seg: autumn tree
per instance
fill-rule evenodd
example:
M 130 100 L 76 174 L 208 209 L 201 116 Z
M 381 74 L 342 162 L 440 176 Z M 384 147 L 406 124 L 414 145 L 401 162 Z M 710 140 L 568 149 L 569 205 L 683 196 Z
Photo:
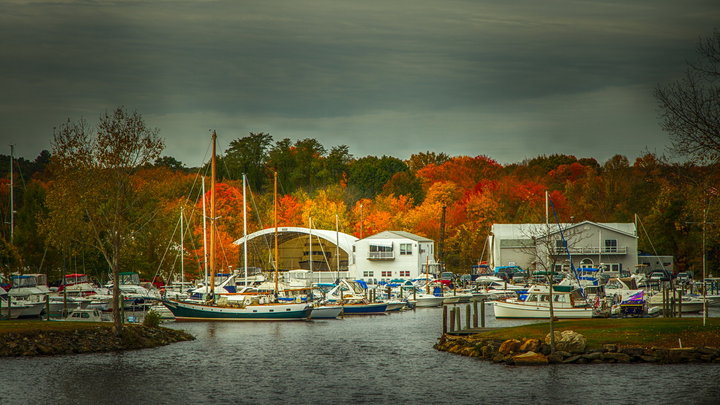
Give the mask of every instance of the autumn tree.
M 105 113 L 99 120 L 95 128 L 90 128 L 84 119 L 77 122 L 67 121 L 54 130 L 52 163 L 54 176 L 47 193 L 47 204 L 49 212 L 45 225 L 49 239 L 66 249 L 69 243 L 82 243 L 91 245 L 100 252 L 110 268 L 113 276 L 113 316 L 115 331 L 118 335 L 122 332 L 122 321 L 120 307 L 119 274 L 126 247 L 152 216 L 146 209 L 151 196 L 134 187 L 131 176 L 141 167 L 150 164 L 158 158 L 165 144 L 158 137 L 158 130 L 147 126 L 139 113 L 127 111 L 120 106 L 110 114 Z
M 440 165 L 451 159 L 448 155 L 442 152 L 439 153 L 427 151 L 428 152 L 423 152 L 412 154 L 406 162 L 410 171 L 415 172 L 421 169 L 430 164 L 436 165 Z
M 655 94 L 661 113 L 661 126 L 670 136 L 673 151 L 692 159 L 703 161 L 716 162 L 720 161 L 720 30 L 716 30 L 713 34 L 700 40 L 697 47 L 698 59 L 693 63 L 689 63 L 683 78 L 655 88 Z

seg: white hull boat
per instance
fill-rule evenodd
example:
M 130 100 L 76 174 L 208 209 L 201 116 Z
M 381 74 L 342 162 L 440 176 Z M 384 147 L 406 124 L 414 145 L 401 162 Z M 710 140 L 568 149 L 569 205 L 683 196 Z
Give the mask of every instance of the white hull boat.
M 528 289 L 528 293 L 525 300 L 515 299 L 509 299 L 505 301 L 493 301 L 495 316 L 497 318 L 550 318 L 550 290 L 548 286 L 544 285 L 534 285 Z M 595 312 L 592 306 L 588 304 L 578 293 L 567 286 L 554 286 L 552 294 L 553 310 L 554 317 L 561 319 L 573 319 L 592 318 Z
M 343 312 L 343 307 L 339 305 L 323 305 L 321 306 L 313 307 L 312 311 L 310 315 L 310 319 L 335 319 L 341 316 Z

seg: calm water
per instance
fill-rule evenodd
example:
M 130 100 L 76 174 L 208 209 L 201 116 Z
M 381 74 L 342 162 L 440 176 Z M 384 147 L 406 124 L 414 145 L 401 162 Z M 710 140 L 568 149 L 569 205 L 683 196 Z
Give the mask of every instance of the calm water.
M 511 367 L 435 351 L 432 347 L 441 332 L 441 308 L 424 308 L 390 315 L 292 323 L 166 323 L 169 327 L 183 329 L 195 335 L 197 340 L 158 348 L 131 352 L 51 357 L 0 359 L 0 404 L 138 404 L 145 403 L 192 404 L 257 403 L 328 404 L 370 403 L 395 404 L 595 404 L 720 404 L 720 365 L 573 365 L 538 367 Z M 513 324 L 519 321 L 496 321 L 489 315 L 487 326 Z

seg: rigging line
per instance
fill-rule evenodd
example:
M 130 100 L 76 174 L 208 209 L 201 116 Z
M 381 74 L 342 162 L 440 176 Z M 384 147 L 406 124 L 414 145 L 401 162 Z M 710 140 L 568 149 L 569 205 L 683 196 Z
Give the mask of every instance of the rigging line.
M 171 246 L 177 231 L 179 227 L 179 218 L 178 220 L 175 224 L 175 226 L 171 235 L 170 242 L 167 244 L 160 261 L 158 265 L 157 269 L 152 279 L 154 280 L 158 275 L 160 272 L 166 256 Z
M 639 215 L 636 214 L 636 217 L 642 228 L 644 233 L 645 233 L 647 239 L 651 246 L 656 257 L 660 257 L 659 256 L 649 236 Z M 658 260 L 662 266 L 663 270 L 666 270 L 664 264 L 662 260 Z
M 223 258 L 225 261 L 226 269 L 230 264 L 226 251 L 223 243 L 219 243 Z M 217 226 L 213 227 L 215 228 L 216 237 L 218 241 L 221 241 L 220 236 L 220 231 Z M 226 271 L 222 271 L 223 274 Z
M 549 203 L 552 209 L 554 218 L 555 218 L 561 238 L 564 242 L 563 245 L 564 245 L 572 272 L 577 282 L 583 298 L 587 301 L 587 297 L 585 293 L 584 289 L 580 283 L 579 276 L 576 270 L 572 261 L 572 258 L 566 238 L 565 238 L 561 223 L 560 224 L 559 218 L 552 199 L 548 197 Z M 550 288 L 552 288 L 552 281 L 550 284 Z M 551 274 L 555 271 L 553 268 Z

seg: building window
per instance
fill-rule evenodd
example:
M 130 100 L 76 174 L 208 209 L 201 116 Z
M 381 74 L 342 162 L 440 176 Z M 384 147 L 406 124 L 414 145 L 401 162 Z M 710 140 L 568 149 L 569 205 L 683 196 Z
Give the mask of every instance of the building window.
M 382 271 L 381 274 L 382 277 L 392 277 L 392 271 Z
M 400 246 L 400 255 L 411 255 L 412 253 L 412 244 L 408 243 L 401 243 Z
M 363 277 L 372 277 L 374 276 L 374 272 L 372 271 L 363 271 Z
M 617 246 L 617 240 L 605 240 L 605 251 L 608 252 L 616 252 L 618 251 Z
M 399 274 L 400 277 L 410 277 L 410 271 L 400 271 Z
M 560 249 L 564 250 L 567 246 L 567 241 L 562 239 L 559 239 L 555 241 L 555 245 L 556 249 Z
M 612 271 L 619 272 L 622 270 L 622 266 L 621 263 L 607 263 L 606 262 L 605 267 L 608 271 Z

